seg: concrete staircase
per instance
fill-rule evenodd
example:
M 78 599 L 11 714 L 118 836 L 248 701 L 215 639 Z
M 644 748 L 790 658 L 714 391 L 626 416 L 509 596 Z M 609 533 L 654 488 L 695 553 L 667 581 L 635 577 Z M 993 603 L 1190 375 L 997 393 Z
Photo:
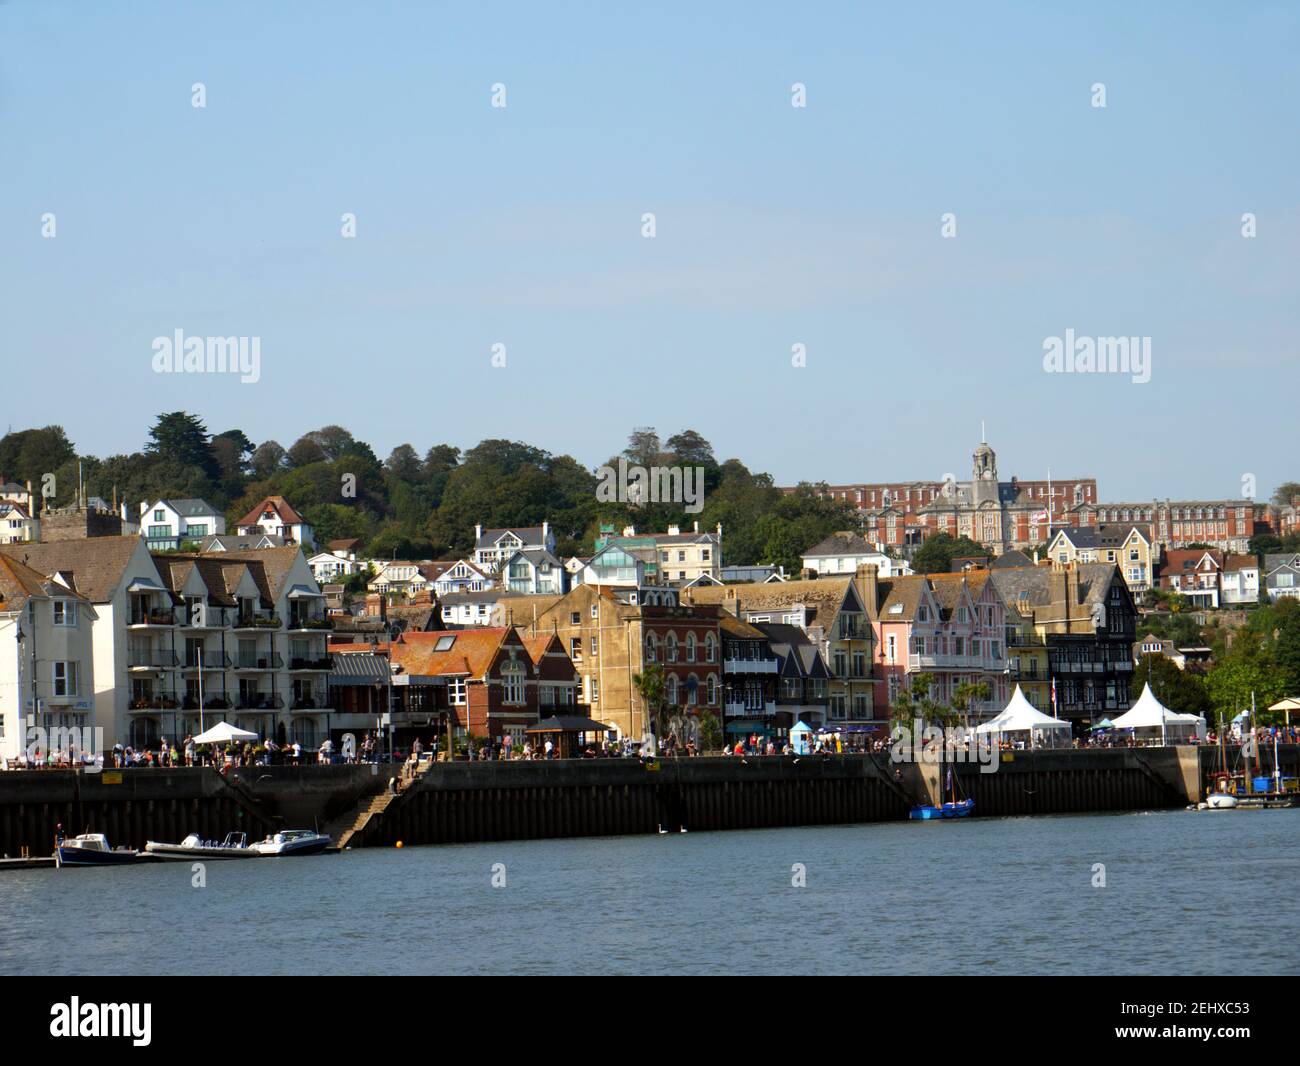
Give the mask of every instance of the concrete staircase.
M 327 830 L 332 842 L 331 846 L 340 850 L 348 847 L 352 838 L 365 829 L 372 819 L 382 817 L 383 813 L 397 797 L 399 793 L 385 792 L 375 796 L 365 798 L 353 809 L 331 823 Z
M 404 772 L 395 779 L 395 790 L 362 798 L 355 807 L 330 823 L 326 830 L 332 841 L 330 848 L 340 850 L 347 848 L 354 837 L 365 830 L 372 820 L 381 820 L 384 813 L 408 788 L 415 784 L 428 767 L 427 762 L 411 773 Z

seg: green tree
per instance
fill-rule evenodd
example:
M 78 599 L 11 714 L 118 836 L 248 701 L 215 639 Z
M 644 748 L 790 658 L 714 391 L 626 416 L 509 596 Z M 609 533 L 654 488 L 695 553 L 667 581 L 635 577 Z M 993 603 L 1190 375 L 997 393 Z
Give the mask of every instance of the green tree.
M 165 461 L 176 464 L 176 468 L 191 467 L 201 470 L 207 479 L 216 482 L 222 474 L 207 429 L 201 419 L 184 411 L 177 411 L 159 415 L 150 431 L 144 452 Z
M 641 672 L 633 674 L 632 679 L 634 688 L 641 699 L 658 740 L 664 736 L 664 718 L 666 703 L 666 672 L 660 664 L 651 663 Z

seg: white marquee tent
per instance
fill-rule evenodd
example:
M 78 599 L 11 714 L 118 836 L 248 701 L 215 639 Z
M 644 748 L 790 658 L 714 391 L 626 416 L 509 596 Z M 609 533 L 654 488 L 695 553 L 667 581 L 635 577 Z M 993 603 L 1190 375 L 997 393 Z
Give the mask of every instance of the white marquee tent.
M 196 744 L 227 744 L 244 741 L 255 741 L 259 739 L 258 734 L 240 729 L 222 720 L 222 722 L 193 738 Z
M 1188 733 L 1203 737 L 1205 732 L 1205 719 L 1199 716 L 1174 712 L 1163 706 L 1153 694 L 1148 683 L 1136 703 L 1125 713 L 1114 719 L 1113 729 L 1159 729 L 1162 742 L 1168 739 L 1171 733 L 1175 734 L 1175 739 L 1188 739 Z
M 998 715 L 974 728 L 976 734 L 993 733 L 997 734 L 1016 733 L 1028 733 L 1031 747 L 1042 741 L 1049 746 L 1063 746 L 1071 741 L 1071 723 L 1047 715 L 1032 706 L 1017 684 L 1008 704 Z

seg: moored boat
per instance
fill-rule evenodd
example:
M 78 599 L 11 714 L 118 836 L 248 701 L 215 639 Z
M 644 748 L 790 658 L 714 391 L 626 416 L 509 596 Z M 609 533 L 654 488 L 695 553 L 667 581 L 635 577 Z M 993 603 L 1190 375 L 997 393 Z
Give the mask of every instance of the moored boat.
M 137 862 L 141 854 L 137 851 L 125 848 L 112 848 L 104 834 L 94 833 L 82 834 L 72 838 L 65 838 L 60 830 L 56 840 L 54 856 L 57 867 L 123 865 Z
M 269 836 L 263 840 L 249 846 L 251 850 L 262 856 L 288 856 L 317 854 L 325 850 L 331 842 L 330 836 L 307 830 L 283 830 Z
M 196 832 L 189 835 L 178 844 L 173 844 L 150 841 L 146 843 L 146 853 L 162 859 L 179 861 L 193 858 L 220 859 L 257 858 L 261 854 L 247 844 L 246 834 L 241 832 L 230 832 L 222 842 L 202 840 Z

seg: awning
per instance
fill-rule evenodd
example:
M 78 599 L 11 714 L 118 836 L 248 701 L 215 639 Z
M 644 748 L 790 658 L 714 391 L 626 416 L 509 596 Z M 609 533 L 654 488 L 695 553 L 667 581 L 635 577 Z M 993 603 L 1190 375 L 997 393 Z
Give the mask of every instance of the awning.
M 528 733 L 587 732 L 608 732 L 611 728 L 603 723 L 585 717 L 575 716 L 557 716 L 540 722 L 524 731 Z
M 308 586 L 300 585 L 293 585 L 287 595 L 289 599 L 316 598 L 324 598 L 324 594 L 319 592 L 312 591 Z
M 127 588 L 127 592 L 162 592 L 166 591 L 161 585 L 146 577 L 136 577 Z

